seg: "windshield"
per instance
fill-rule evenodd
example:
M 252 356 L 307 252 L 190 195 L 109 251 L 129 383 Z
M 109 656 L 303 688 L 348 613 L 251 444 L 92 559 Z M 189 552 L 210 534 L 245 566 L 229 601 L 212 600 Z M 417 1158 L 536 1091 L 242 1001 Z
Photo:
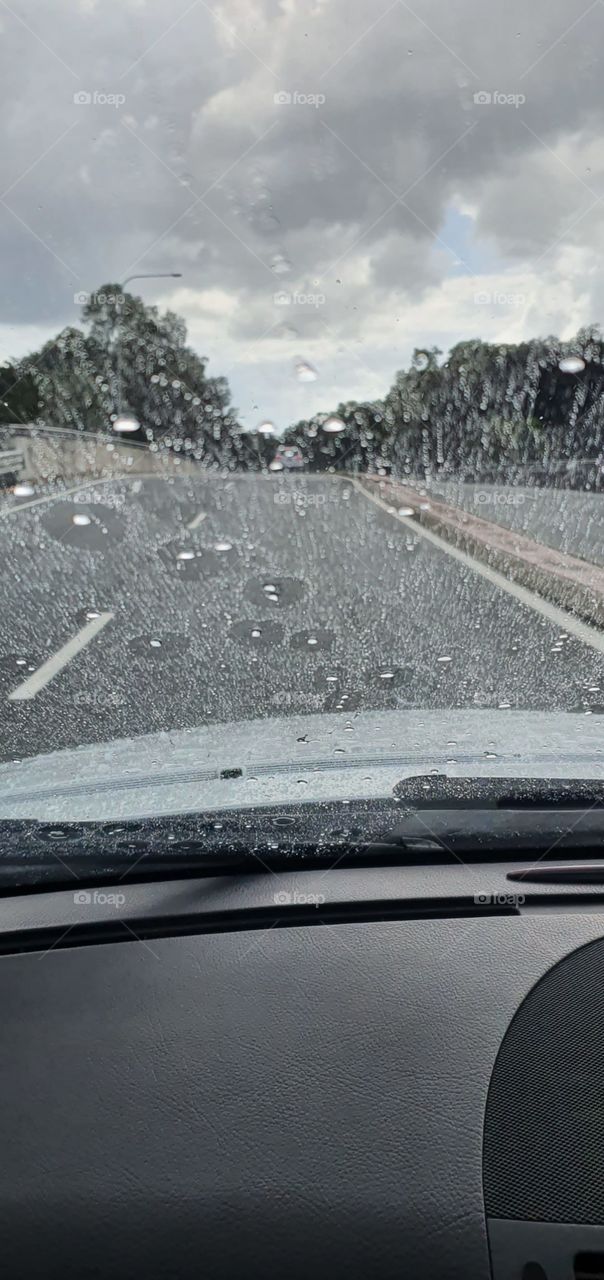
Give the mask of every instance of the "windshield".
M 604 646 L 604 369 L 602 233 L 604 91 L 598 50 L 604 33 L 602 5 L 465 1 L 223 0 L 218 5 L 18 0 L 2 9 L 4 162 L 0 203 L 3 273 L 0 322 L 0 534 L 4 610 L 0 631 L 0 818 L 108 818 L 389 795 L 410 774 L 582 779 L 602 777 Z

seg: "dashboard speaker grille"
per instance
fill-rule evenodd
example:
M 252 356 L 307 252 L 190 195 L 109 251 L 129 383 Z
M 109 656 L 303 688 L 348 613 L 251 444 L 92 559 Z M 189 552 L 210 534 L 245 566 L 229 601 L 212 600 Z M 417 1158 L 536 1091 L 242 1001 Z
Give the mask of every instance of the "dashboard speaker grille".
M 484 1141 L 484 1185 L 487 1216 L 543 1222 L 604 1224 L 604 940 L 598 940 L 568 955 L 540 980 L 520 1007 L 508 1029 L 496 1061 L 487 1102 Z

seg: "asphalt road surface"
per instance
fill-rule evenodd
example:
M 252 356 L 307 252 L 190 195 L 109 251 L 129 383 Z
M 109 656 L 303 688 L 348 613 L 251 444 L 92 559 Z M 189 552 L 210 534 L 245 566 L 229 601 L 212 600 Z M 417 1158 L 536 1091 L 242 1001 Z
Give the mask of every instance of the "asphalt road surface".
M 83 743 L 255 717 L 334 711 L 353 726 L 357 710 L 385 708 L 492 708 L 497 715 L 511 708 L 599 713 L 604 707 L 604 653 L 561 622 L 544 617 L 537 597 L 531 607 L 417 533 L 412 520 L 397 519 L 339 477 L 241 476 L 225 479 L 200 472 L 198 477 L 92 482 L 77 492 L 25 503 L 9 499 L 0 514 L 3 613 L 0 646 L 1 757 L 4 762 Z

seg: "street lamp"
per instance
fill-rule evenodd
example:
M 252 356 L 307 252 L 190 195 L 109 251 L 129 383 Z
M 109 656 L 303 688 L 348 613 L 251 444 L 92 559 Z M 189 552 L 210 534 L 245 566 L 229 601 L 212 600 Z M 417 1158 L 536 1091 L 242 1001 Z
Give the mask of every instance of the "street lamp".
M 127 284 L 135 280 L 146 279 L 169 278 L 182 278 L 182 273 L 178 272 L 164 272 L 162 273 L 147 273 L 130 275 L 121 283 L 120 287 L 123 291 Z
M 132 414 L 124 414 L 123 407 L 122 360 L 121 323 L 118 337 L 116 369 L 118 388 L 118 414 L 113 424 L 114 430 L 118 432 L 132 432 L 138 429 L 139 424 Z M 182 278 L 182 273 L 178 272 L 130 274 L 120 285 L 120 289 L 122 296 L 127 285 L 135 280 L 167 278 Z M 121 304 L 121 298 L 118 302 L 118 318 L 120 315 L 119 308 Z

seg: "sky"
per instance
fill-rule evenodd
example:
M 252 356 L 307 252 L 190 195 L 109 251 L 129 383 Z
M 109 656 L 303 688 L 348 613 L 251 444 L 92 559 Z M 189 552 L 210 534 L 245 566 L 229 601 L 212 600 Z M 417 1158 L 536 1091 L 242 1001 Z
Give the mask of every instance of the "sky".
M 80 320 L 81 295 L 132 275 L 179 272 L 183 278 L 134 280 L 130 287 L 148 302 L 175 310 L 186 319 L 190 344 L 208 359 L 208 373 L 228 377 L 240 421 L 250 428 L 268 419 L 277 429 L 346 400 L 380 398 L 417 347 L 449 347 L 469 337 L 504 343 L 551 334 L 568 340 L 580 326 L 601 321 L 604 301 L 604 82 L 599 51 L 604 47 L 604 0 L 454 0 L 175 0 L 169 5 L 153 0 L 14 0 L 1 6 L 3 161 L 0 183 L 0 253 L 4 271 L 0 303 L 0 360 L 15 359 Z

